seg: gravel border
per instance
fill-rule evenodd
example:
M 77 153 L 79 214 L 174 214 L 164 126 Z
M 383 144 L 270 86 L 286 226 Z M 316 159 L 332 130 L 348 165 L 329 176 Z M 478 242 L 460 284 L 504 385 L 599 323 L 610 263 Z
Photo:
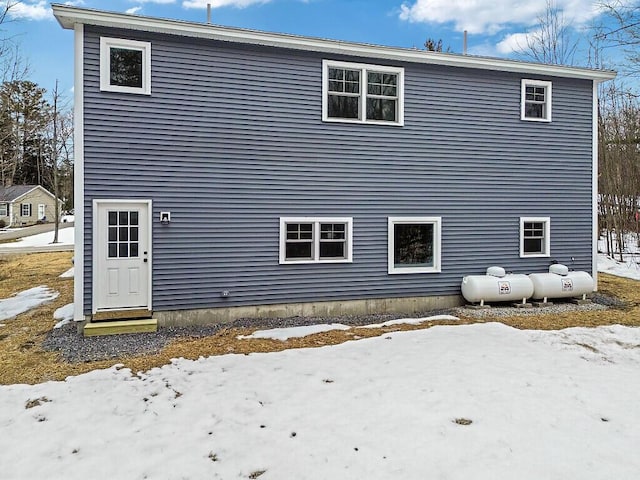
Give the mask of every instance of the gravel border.
M 378 323 L 401 318 L 419 318 L 443 314 L 460 315 L 476 318 L 499 316 L 529 315 L 562 313 L 574 311 L 605 310 L 610 307 L 618 308 L 626 305 L 618 299 L 595 292 L 591 297 L 592 302 L 582 305 L 578 305 L 568 302 L 556 302 L 553 306 L 538 308 L 493 307 L 486 309 L 474 309 L 467 306 L 450 309 L 435 310 L 408 315 L 404 314 L 384 314 L 317 317 L 261 318 L 242 318 L 230 323 L 179 327 L 161 327 L 154 333 L 143 333 L 85 337 L 78 333 L 77 324 L 73 322 L 51 331 L 43 343 L 43 348 L 47 351 L 59 352 L 65 361 L 75 363 L 87 362 L 158 353 L 172 339 L 180 337 L 198 338 L 213 335 L 224 328 L 242 328 L 265 329 L 313 325 L 323 323 L 340 323 L 352 326 L 359 326 Z

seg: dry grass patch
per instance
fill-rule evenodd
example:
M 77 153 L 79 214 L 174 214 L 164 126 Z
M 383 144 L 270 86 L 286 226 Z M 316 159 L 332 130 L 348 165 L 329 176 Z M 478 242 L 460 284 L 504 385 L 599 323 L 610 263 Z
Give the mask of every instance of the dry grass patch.
M 398 325 L 380 328 L 354 328 L 350 330 L 334 330 L 282 341 L 269 339 L 238 339 L 238 335 L 248 335 L 252 333 L 251 329 L 231 328 L 224 329 L 213 335 L 199 338 L 181 337 L 173 339 L 158 353 L 114 360 L 80 363 L 65 362 L 58 354 L 42 350 L 42 342 L 55 323 L 53 312 L 58 308 L 73 301 L 73 279 L 62 279 L 58 276 L 71 266 L 71 252 L 16 255 L 0 258 L 0 298 L 6 298 L 21 291 L 40 285 L 46 285 L 61 294 L 52 302 L 20 315 L 15 319 L 4 321 L 5 327 L 0 327 L 0 384 L 26 383 L 32 384 L 50 380 L 62 380 L 68 376 L 81 374 L 96 369 L 109 367 L 116 363 L 121 363 L 134 372 L 143 371 L 168 364 L 172 358 L 184 357 L 190 359 L 215 355 L 281 351 L 286 349 L 316 347 L 336 344 L 367 337 L 384 336 L 390 332 L 423 329 L 436 325 L 454 325 L 497 321 L 522 329 L 559 329 L 574 326 L 593 326 L 618 323 L 623 325 L 640 326 L 640 282 L 607 275 L 599 275 L 599 287 L 602 292 L 623 299 L 627 304 L 626 308 L 601 311 L 587 311 L 562 314 L 542 314 L 533 316 L 489 317 L 481 319 L 463 317 L 460 321 L 447 321 L 425 322 L 419 325 Z
M 45 285 L 61 294 L 51 302 L 19 315 L 17 318 L 1 321 L 5 326 L 0 328 L 0 384 L 19 383 L 35 383 L 48 380 L 58 379 L 58 355 L 42 350 L 41 343 L 56 322 L 53 318 L 53 314 L 56 309 L 73 301 L 73 280 L 58 277 L 72 266 L 71 260 L 72 252 L 51 252 L 35 254 L 20 254 L 0 256 L 0 298 L 7 298 L 22 291 L 41 285 Z

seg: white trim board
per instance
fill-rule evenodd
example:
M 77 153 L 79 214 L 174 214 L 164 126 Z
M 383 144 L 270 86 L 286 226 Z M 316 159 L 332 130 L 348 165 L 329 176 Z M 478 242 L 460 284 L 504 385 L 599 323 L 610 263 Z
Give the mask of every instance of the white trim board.
M 219 26 L 209 24 L 110 12 L 100 10 L 81 8 L 53 3 L 52 8 L 55 17 L 63 28 L 71 29 L 78 24 L 84 24 L 148 32 L 163 33 L 182 36 L 258 45 L 352 56 L 430 64 L 513 72 L 537 75 L 544 75 L 594 80 L 600 82 L 612 79 L 616 76 L 616 72 L 605 70 L 597 70 L 575 67 L 541 64 L 503 59 L 424 51 L 411 48 L 392 47 L 283 34 Z
M 74 64 L 74 211 L 75 215 L 74 222 L 74 233 L 75 237 L 74 256 L 74 321 L 84 321 L 84 270 L 85 266 L 84 257 L 84 217 L 85 213 L 84 206 L 84 119 L 83 86 L 84 28 L 82 24 L 76 24 L 74 30 L 74 51 L 75 55 Z

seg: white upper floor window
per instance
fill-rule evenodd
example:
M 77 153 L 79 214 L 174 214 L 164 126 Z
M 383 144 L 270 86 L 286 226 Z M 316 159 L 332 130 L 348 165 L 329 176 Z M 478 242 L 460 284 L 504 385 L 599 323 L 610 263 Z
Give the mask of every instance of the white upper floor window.
M 521 82 L 521 120 L 545 122 L 551 122 L 552 96 L 552 83 L 547 81 L 530 80 L 524 79 Z
M 351 63 L 323 60 L 323 121 L 359 123 L 368 123 L 398 125 L 403 125 L 404 119 L 404 68 Z
M 101 37 L 100 42 L 100 90 L 107 91 L 151 95 L 151 42 L 145 42 L 105 37 Z

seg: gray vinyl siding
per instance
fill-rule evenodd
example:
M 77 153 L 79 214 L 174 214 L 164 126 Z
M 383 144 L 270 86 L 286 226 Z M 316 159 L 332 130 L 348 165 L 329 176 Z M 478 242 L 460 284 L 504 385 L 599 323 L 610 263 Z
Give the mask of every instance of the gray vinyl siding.
M 354 58 L 150 34 L 100 30 L 85 27 L 84 103 L 85 109 L 85 313 L 91 306 L 92 199 L 97 198 L 140 198 L 153 200 L 153 310 L 166 310 L 330 300 L 459 294 L 462 275 L 483 273 L 487 266 L 499 265 L 518 273 L 544 272 L 553 258 L 576 269 L 591 271 L 592 223 L 592 81 Z M 405 67 L 405 123 L 404 127 L 321 122 L 322 59 Z M 279 218 L 283 216 L 353 216 L 353 263 L 279 265 Z M 387 271 L 387 218 L 391 216 L 442 216 L 442 273 L 388 275 Z M 152 41 L 152 96 L 99 92 L 99 35 Z M 520 121 L 520 87 L 522 78 L 553 81 L 553 123 Z M 519 259 L 519 220 L 521 216 L 551 216 L 551 258 Z M 159 211 L 171 210 L 172 222 L 168 227 L 159 224 Z M 222 289 L 232 292 L 229 298 L 220 297 Z

